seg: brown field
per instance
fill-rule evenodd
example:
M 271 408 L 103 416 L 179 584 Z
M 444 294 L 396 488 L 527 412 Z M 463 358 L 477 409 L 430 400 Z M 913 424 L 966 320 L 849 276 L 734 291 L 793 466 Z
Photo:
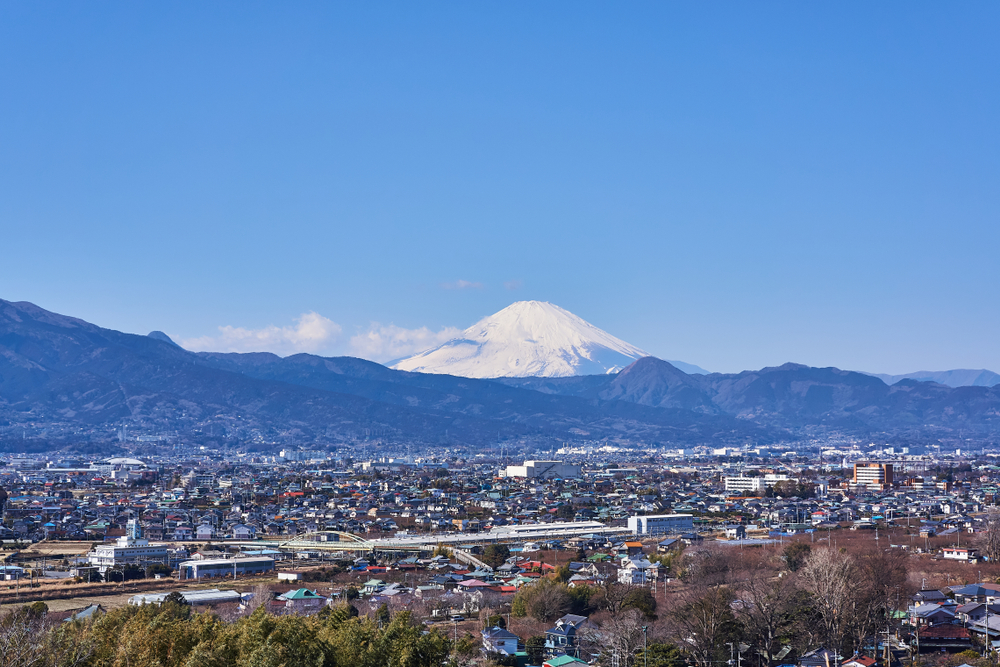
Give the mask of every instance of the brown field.
M 20 551 L 20 557 L 23 559 L 31 559 L 37 556 L 51 557 L 54 556 L 78 556 L 83 555 L 91 551 L 94 541 L 43 541 L 32 545 Z

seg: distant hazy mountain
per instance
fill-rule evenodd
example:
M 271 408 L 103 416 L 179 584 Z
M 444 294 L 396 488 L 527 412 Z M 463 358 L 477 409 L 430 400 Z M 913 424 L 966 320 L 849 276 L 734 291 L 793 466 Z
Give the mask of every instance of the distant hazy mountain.
M 54 425 L 53 430 L 79 432 L 126 420 L 152 430 L 200 438 L 250 439 L 251 433 L 290 442 L 338 442 L 370 439 L 426 445 L 460 443 L 480 445 L 500 438 L 555 443 L 578 439 L 631 437 L 651 442 L 689 442 L 717 438 L 766 437 L 766 431 L 724 415 L 705 415 L 614 401 L 603 402 L 502 386 L 490 381 L 402 372 L 356 358 L 326 358 L 303 354 L 284 358 L 268 353 L 242 354 L 191 353 L 159 337 L 126 334 L 53 313 L 26 302 L 14 303 L 0 300 L 0 440 L 12 424 Z
M 617 373 L 636 360 L 650 355 L 646 352 L 611 335 L 566 310 L 547 302 L 525 301 L 515 303 L 467 328 L 460 336 L 432 349 L 395 363 L 393 369 L 426 373 L 446 374 L 477 378 L 520 377 L 560 377 Z M 697 373 L 708 373 L 693 365 L 676 362 L 682 369 Z
M 914 380 L 924 382 L 934 382 L 951 387 L 975 386 L 992 387 L 1000 384 L 1000 375 L 991 371 L 983 369 L 976 370 L 964 369 L 956 369 L 945 371 L 920 371 L 903 375 L 871 374 L 879 378 L 889 385 L 893 385 L 903 380 Z

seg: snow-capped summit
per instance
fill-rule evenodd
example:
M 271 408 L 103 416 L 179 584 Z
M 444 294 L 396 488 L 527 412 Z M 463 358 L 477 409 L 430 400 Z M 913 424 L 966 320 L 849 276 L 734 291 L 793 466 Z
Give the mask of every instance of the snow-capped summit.
M 522 301 L 513 304 L 495 314 L 485 318 L 463 332 L 461 336 L 432 349 L 396 363 L 393 368 L 400 370 L 453 375 L 476 378 L 515 377 L 552 377 L 616 373 L 638 359 L 650 355 L 594 326 L 577 316 L 551 303 L 534 301 Z

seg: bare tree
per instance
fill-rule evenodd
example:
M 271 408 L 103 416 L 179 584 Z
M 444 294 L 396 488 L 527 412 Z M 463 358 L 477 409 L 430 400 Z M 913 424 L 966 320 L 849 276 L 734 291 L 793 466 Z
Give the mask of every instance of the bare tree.
M 613 615 L 620 613 L 623 609 L 627 601 L 628 596 L 635 587 L 631 584 L 621 583 L 611 577 L 607 577 L 604 581 L 600 588 L 599 598 L 594 601 L 598 607 L 604 608 Z
M 990 562 L 995 562 L 1000 559 L 1000 510 L 992 509 L 987 514 L 985 521 L 985 529 L 980 533 L 979 543 L 980 549 L 983 555 L 988 558 Z
M 258 608 L 265 605 L 271 600 L 273 593 L 271 586 L 267 584 L 259 583 L 253 587 L 251 591 L 252 595 L 246 604 L 246 614 L 252 614 Z
M 708 667 L 723 655 L 725 643 L 734 633 L 736 623 L 732 608 L 734 597 L 731 590 L 723 585 L 714 587 L 692 587 L 679 595 L 676 606 L 670 611 L 669 616 L 674 625 L 677 643 L 687 651 L 700 666 Z
M 623 612 L 603 614 L 591 618 L 599 622 L 592 626 L 585 626 L 580 632 L 581 639 L 590 644 L 601 649 L 603 663 L 613 663 L 617 657 L 618 665 L 632 665 L 635 652 L 643 646 L 643 635 L 644 617 L 638 610 L 628 609 Z
M 755 566 L 745 570 L 746 575 L 737 585 L 737 617 L 747 642 L 755 646 L 765 666 L 775 660 L 781 641 L 792 621 L 797 589 L 793 577 L 785 573 L 777 573 L 767 557 L 751 557 L 746 560 Z
M 529 614 L 540 621 L 550 622 L 569 612 L 571 601 L 564 585 L 552 583 L 540 585 L 536 584 L 534 593 L 527 602 Z
M 900 590 L 905 584 L 907 576 L 906 555 L 899 549 L 884 550 L 872 547 L 856 556 L 854 569 L 855 579 L 851 588 L 850 605 L 851 613 L 847 619 L 854 650 L 858 650 L 865 644 L 867 639 L 888 628 L 899 596 Z
M 43 620 L 24 608 L 10 611 L 0 619 L 0 667 L 42 667 L 45 663 L 45 636 Z
M 843 647 L 847 631 L 844 623 L 845 617 L 844 610 L 850 608 L 852 592 L 856 572 L 853 560 L 849 555 L 831 548 L 824 548 L 813 551 L 799 572 L 802 585 L 812 596 L 823 627 L 824 638 L 830 647 L 839 650 Z

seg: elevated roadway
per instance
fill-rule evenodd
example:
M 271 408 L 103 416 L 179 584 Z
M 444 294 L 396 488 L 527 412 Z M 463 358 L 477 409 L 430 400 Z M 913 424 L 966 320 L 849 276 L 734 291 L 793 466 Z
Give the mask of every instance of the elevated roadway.
M 609 527 L 598 522 L 588 521 L 499 527 L 488 532 L 472 533 L 408 534 L 370 540 L 351 533 L 336 531 L 321 531 L 283 539 L 231 540 L 217 541 L 216 544 L 239 546 L 245 549 L 276 549 L 284 551 L 322 551 L 369 552 L 373 551 L 412 552 L 430 551 L 439 546 L 465 547 L 498 543 L 508 544 L 596 535 L 608 537 L 622 536 L 630 532 L 624 527 Z

